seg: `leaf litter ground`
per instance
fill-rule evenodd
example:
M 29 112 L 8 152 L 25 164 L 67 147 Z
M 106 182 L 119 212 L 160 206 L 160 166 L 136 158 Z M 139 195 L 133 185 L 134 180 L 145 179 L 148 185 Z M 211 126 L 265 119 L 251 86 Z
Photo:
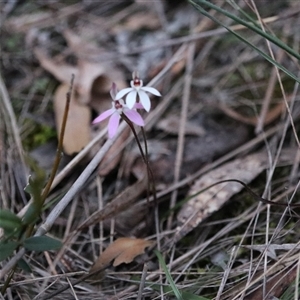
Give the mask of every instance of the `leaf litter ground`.
M 34 273 L 28 274 L 18 269 L 8 293 L 9 299 L 45 297 L 65 286 L 70 288 L 54 297 L 68 299 L 175 299 L 166 277 L 151 247 L 142 254 L 151 240 L 161 252 L 175 284 L 184 295 L 214 299 L 261 299 L 268 294 L 287 300 L 295 293 L 294 279 L 299 275 L 297 270 L 299 233 L 297 209 L 271 207 L 258 203 L 239 187 L 229 182 L 224 191 L 221 185 L 194 198 L 184 200 L 190 195 L 218 180 L 230 177 L 245 181 L 257 193 L 273 200 L 297 202 L 297 185 L 299 156 L 295 135 L 290 128 L 291 121 L 297 128 L 299 113 L 297 102 L 299 95 L 292 80 L 281 74 L 291 110 L 292 119 L 285 113 L 285 106 L 274 68 L 255 53 L 183 1 L 173 6 L 168 2 L 131 2 L 121 1 L 112 3 L 79 1 L 75 4 L 35 2 L 7 5 L 2 29 L 2 98 L 12 105 L 17 121 L 16 125 L 1 109 L 1 179 L 2 185 L 1 208 L 20 212 L 29 200 L 23 190 L 29 170 L 23 171 L 21 140 L 27 153 L 43 151 L 39 163 L 55 158 L 54 140 L 47 140 L 47 131 L 35 132 L 39 124 L 55 132 L 60 126 L 64 94 L 61 90 L 68 84 L 72 73 L 76 75 L 73 103 L 69 118 L 69 128 L 66 134 L 64 148 L 69 164 L 62 167 L 48 200 L 49 208 L 41 217 L 43 221 L 104 142 L 106 135 L 101 131 L 105 126 L 97 128 L 91 126 L 91 116 L 110 108 L 109 87 L 114 80 L 120 88 L 127 86 L 132 71 L 138 70 L 145 83 L 156 77 L 156 86 L 164 96 L 160 99 L 152 99 L 153 110 L 145 117 L 150 161 L 155 177 L 158 194 L 158 203 L 146 201 L 145 169 L 136 145 L 128 131 L 120 135 L 99 166 L 55 222 L 50 234 L 64 242 L 64 247 L 58 252 L 51 251 L 24 257 Z M 101 262 L 106 249 L 113 249 L 115 243 L 130 236 L 144 242 L 132 252 L 143 255 L 124 261 L 105 270 L 105 274 L 94 281 L 86 280 L 71 288 L 72 283 L 88 272 L 97 260 Z M 260 4 L 258 10 L 264 18 L 275 16 L 275 21 L 265 21 L 271 29 L 284 39 L 288 37 L 292 43 L 300 38 L 295 25 L 299 20 L 299 14 L 290 15 L 299 8 L 291 2 L 282 8 L 273 4 L 266 13 L 266 4 Z M 292 71 L 296 70 L 289 57 L 278 49 L 274 57 Z M 266 41 L 248 31 L 244 31 L 250 41 L 267 50 Z M 38 147 L 33 141 L 37 133 L 46 137 Z M 159 216 L 153 213 L 155 204 L 159 204 Z M 283 13 L 291 16 L 286 19 L 279 19 Z M 204 207 L 200 203 L 209 196 Z M 232 7 L 225 5 L 227 9 L 236 13 Z M 290 294 L 283 294 L 289 286 Z

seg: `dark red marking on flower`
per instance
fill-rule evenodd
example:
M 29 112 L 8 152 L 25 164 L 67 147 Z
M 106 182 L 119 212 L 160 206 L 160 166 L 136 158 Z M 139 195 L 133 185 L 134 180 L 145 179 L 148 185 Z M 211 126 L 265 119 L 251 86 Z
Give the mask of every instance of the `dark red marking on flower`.
M 117 99 L 115 102 L 115 109 L 122 109 L 123 107 L 123 106 Z
M 133 85 L 136 86 L 141 86 L 141 82 L 140 79 L 136 78 L 135 78 L 133 82 Z

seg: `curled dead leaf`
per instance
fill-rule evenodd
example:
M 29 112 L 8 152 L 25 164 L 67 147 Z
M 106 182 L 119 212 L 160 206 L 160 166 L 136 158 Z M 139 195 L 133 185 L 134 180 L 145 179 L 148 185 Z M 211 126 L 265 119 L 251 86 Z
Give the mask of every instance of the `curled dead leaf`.
M 139 255 L 143 254 L 146 248 L 153 245 L 155 242 L 147 240 L 125 237 L 118 239 L 108 246 L 106 250 L 102 253 L 91 268 L 89 273 L 93 273 L 99 271 L 100 271 L 110 265 L 113 260 L 113 266 L 117 266 L 123 263 L 127 264 L 131 262 Z
M 78 94 L 78 102 L 82 104 L 88 104 L 91 100 L 94 83 L 97 82 L 97 90 L 101 90 L 102 93 L 108 93 L 110 88 L 113 77 L 108 75 L 106 67 L 102 64 L 91 63 L 88 61 L 78 60 L 78 64 L 76 67 L 66 64 L 62 59 L 50 58 L 45 52 L 45 51 L 37 47 L 34 51 L 35 54 L 43 68 L 52 74 L 58 80 L 63 83 L 69 83 L 70 79 L 73 74 L 75 75 L 74 85 L 75 89 Z
M 35 47 L 34 52 L 42 67 L 56 77 L 61 83 L 69 83 L 72 74 L 75 74 L 74 86 L 75 90 L 78 94 L 78 102 L 82 104 L 90 104 L 92 98 L 96 96 L 92 93 L 95 93 L 98 95 L 107 93 L 108 95 L 112 82 L 115 82 L 119 88 L 124 88 L 126 85 L 124 78 L 123 73 L 110 62 L 100 62 L 100 63 L 92 61 L 88 58 L 85 59 L 82 54 L 89 53 L 89 56 L 94 53 L 98 55 L 101 53 L 105 55 L 106 51 L 92 42 L 92 39 L 88 40 L 70 30 L 64 30 L 63 34 L 70 48 L 77 58 L 77 63 L 76 67 L 65 62 L 65 57 L 59 56 L 53 58 L 48 56 L 45 50 L 40 47 Z
M 73 92 L 70 104 L 69 112 L 67 121 L 66 126 L 63 144 L 64 151 L 69 155 L 71 155 L 80 151 L 89 143 L 90 139 L 90 131 L 91 113 L 90 109 L 86 106 L 80 105 L 78 102 L 76 93 Z M 66 95 L 70 87 L 66 84 L 61 84 L 57 89 L 55 93 L 54 100 L 54 108 L 56 119 L 56 124 L 57 132 L 60 132 L 63 118 L 66 100 Z

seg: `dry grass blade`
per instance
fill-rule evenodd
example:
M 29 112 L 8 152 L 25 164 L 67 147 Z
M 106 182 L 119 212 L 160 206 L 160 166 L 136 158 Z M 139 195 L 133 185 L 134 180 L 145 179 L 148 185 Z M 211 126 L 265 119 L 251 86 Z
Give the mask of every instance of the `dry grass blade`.
M 266 294 L 267 296 L 268 297 L 279 298 L 283 293 L 291 284 L 295 279 L 297 274 L 297 264 L 293 265 L 283 269 L 282 271 L 273 276 L 268 280 L 266 285 L 264 288 L 260 287 L 256 289 L 251 294 L 244 298 L 245 300 L 260 299 L 264 299 Z
M 1 105 L 3 110 L 2 113 L 5 115 L 4 120 L 6 119 L 5 117 L 8 116 L 9 121 L 8 126 L 14 141 L 17 147 L 17 151 L 19 156 L 19 158 L 22 164 L 22 170 L 24 177 L 28 177 L 28 171 L 25 162 L 24 155 L 24 151 L 21 140 L 19 130 L 16 119 L 13 109 L 11 105 L 11 101 L 8 94 L 6 87 L 2 78 L 2 74 L 0 72 L 0 84 L 1 98 L 3 105 Z
M 47 233 L 65 240 L 64 246 L 57 254 L 52 251 L 26 254 L 22 247 L 0 266 L 1 289 L 11 269 L 21 257 L 31 266 L 32 275 L 18 268 L 3 298 L 46 299 L 165 299 L 169 298 L 229 300 L 278 298 L 283 299 L 299 299 L 299 231 L 299 147 L 298 130 L 300 113 L 298 86 L 292 78 L 270 65 L 270 61 L 291 75 L 298 73 L 297 62 L 290 56 L 265 42 L 270 32 L 299 53 L 299 22 L 300 4 L 289 0 L 283 5 L 276 1 L 189 1 L 200 3 L 207 13 L 229 28 L 221 28 L 213 21 L 200 14 L 188 3 L 181 1 L 95 1 L 78 0 L 75 5 L 60 1 L 24 1 L 6 3 L 1 36 L 4 88 L 0 85 L 0 91 L 5 105 L 1 105 L 0 136 L 0 206 L 18 214 L 21 220 L 29 200 L 14 168 L 23 153 L 22 145 L 29 154 L 45 146 L 41 161 L 51 161 L 55 151 L 55 121 L 60 122 L 59 96 L 52 102 L 55 91 L 64 94 L 64 84 L 69 84 L 71 73 L 75 75 L 73 101 L 68 122 L 76 136 L 66 133 L 65 154 L 80 153 L 55 177 L 36 228 L 36 236 Z M 157 88 L 164 97 L 151 99 L 151 113 L 139 111 L 145 120 L 149 159 L 158 192 L 156 200 L 151 194 L 145 199 L 147 184 L 146 172 L 127 124 L 121 122 L 116 138 L 106 141 L 108 119 L 96 125 L 91 125 L 90 119 L 111 108 L 110 86 L 115 81 L 119 89 L 128 87 L 132 71 L 138 71 L 145 86 Z M 134 258 L 155 245 L 163 258 L 163 264 L 153 253 Z M 240 35 L 247 44 L 242 43 L 226 30 Z M 138 140 L 145 140 L 145 135 L 137 129 Z M 222 9 L 236 18 L 230 20 L 222 13 Z M 257 30 L 248 30 L 248 20 Z M 236 24 L 239 18 L 245 20 L 244 25 Z M 264 37 L 255 33 L 265 31 Z

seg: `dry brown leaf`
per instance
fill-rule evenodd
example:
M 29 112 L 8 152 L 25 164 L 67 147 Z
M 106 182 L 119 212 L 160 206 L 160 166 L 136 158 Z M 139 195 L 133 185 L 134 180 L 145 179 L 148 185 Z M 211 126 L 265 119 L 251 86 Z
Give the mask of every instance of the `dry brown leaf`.
M 235 182 L 230 182 L 217 185 L 192 198 L 186 203 L 182 207 L 177 216 L 178 223 L 179 223 L 174 239 L 175 241 L 179 240 L 202 222 L 206 218 L 219 209 L 235 194 L 239 192 L 243 189 L 243 186 Z M 266 154 L 262 153 L 256 153 L 242 158 L 240 158 L 225 164 L 218 168 L 206 174 L 194 183 L 189 192 L 188 196 L 195 194 L 205 188 L 218 181 L 235 178 L 247 184 L 250 182 L 265 169 L 268 164 L 268 160 Z
M 100 63 L 83 59 L 81 55 L 88 53 L 89 57 L 92 57 L 94 53 L 98 58 L 100 54 L 106 55 L 107 53 L 105 49 L 98 46 L 92 42 L 92 37 L 88 40 L 80 36 L 74 32 L 70 30 L 65 30 L 63 34 L 70 48 L 78 58 L 78 66 L 79 72 L 78 85 L 79 93 L 82 95 L 86 95 L 91 92 L 94 92 L 90 96 L 96 93 L 97 95 L 109 92 L 111 88 L 112 82 L 115 82 L 118 88 L 121 89 L 127 87 L 123 74 L 118 68 L 110 63 L 103 61 Z M 89 102 L 90 99 L 83 99 L 82 102 L 85 103 Z
M 143 240 L 145 239 L 138 239 L 126 237 L 118 239 L 108 246 L 106 250 L 102 253 L 91 268 L 89 272 L 90 273 L 96 272 L 98 269 L 99 271 L 110 265 L 113 260 L 113 266 L 117 266 L 123 263 L 129 263 L 133 261 L 137 256 L 143 254 L 146 248 L 153 245 L 153 241 Z
M 52 74 L 58 80 L 63 83 L 69 83 L 73 73 L 75 76 L 74 83 L 74 87 L 78 95 L 78 102 L 82 104 L 88 104 L 91 98 L 91 94 L 94 82 L 101 77 L 103 79 L 97 82 L 103 83 L 103 86 L 98 86 L 97 88 L 102 90 L 102 93 L 108 93 L 113 80 L 107 75 L 105 66 L 102 64 L 91 63 L 87 61 L 83 61 L 79 60 L 77 67 L 72 66 L 65 63 L 54 58 L 54 59 L 48 57 L 42 49 L 36 48 L 34 51 L 35 54 L 43 68 Z
M 102 53 L 105 54 L 105 50 L 98 47 L 90 41 L 88 41 L 70 30 L 65 30 L 63 33 L 67 41 L 68 45 L 77 57 L 78 61 L 77 66 L 72 66 L 68 64 L 60 56 L 59 60 L 56 58 L 51 58 L 40 48 L 35 48 L 34 52 L 41 65 L 61 82 L 64 83 L 69 83 L 72 74 L 75 74 L 74 86 L 79 95 L 78 98 L 78 102 L 82 104 L 88 104 L 93 96 L 91 92 L 96 92 L 102 94 L 108 93 L 111 87 L 112 82 L 115 82 L 120 89 L 125 87 L 126 85 L 124 78 L 123 73 L 109 63 L 103 62 L 99 63 L 91 61 L 82 58 L 82 55 L 88 53 L 89 55 L 93 53 L 97 54 L 98 56 Z
M 77 100 L 76 93 L 73 92 L 70 104 L 69 112 L 67 121 L 63 144 L 64 151 L 69 155 L 71 155 L 80 151 L 89 143 L 90 139 L 90 131 L 91 113 L 90 109 L 86 106 L 80 105 Z M 66 100 L 66 95 L 69 90 L 69 85 L 65 84 L 61 84 L 57 89 L 55 93 L 54 100 L 54 108 L 56 119 L 56 123 L 57 131 L 60 132 L 63 118 Z
M 76 83 L 78 75 L 78 69 L 75 67 L 56 60 L 49 57 L 47 55 L 43 49 L 39 48 L 34 48 L 34 52 L 42 67 L 53 75 L 56 79 L 62 83 L 67 83 L 69 84 L 73 73 L 75 76 L 75 83 Z

